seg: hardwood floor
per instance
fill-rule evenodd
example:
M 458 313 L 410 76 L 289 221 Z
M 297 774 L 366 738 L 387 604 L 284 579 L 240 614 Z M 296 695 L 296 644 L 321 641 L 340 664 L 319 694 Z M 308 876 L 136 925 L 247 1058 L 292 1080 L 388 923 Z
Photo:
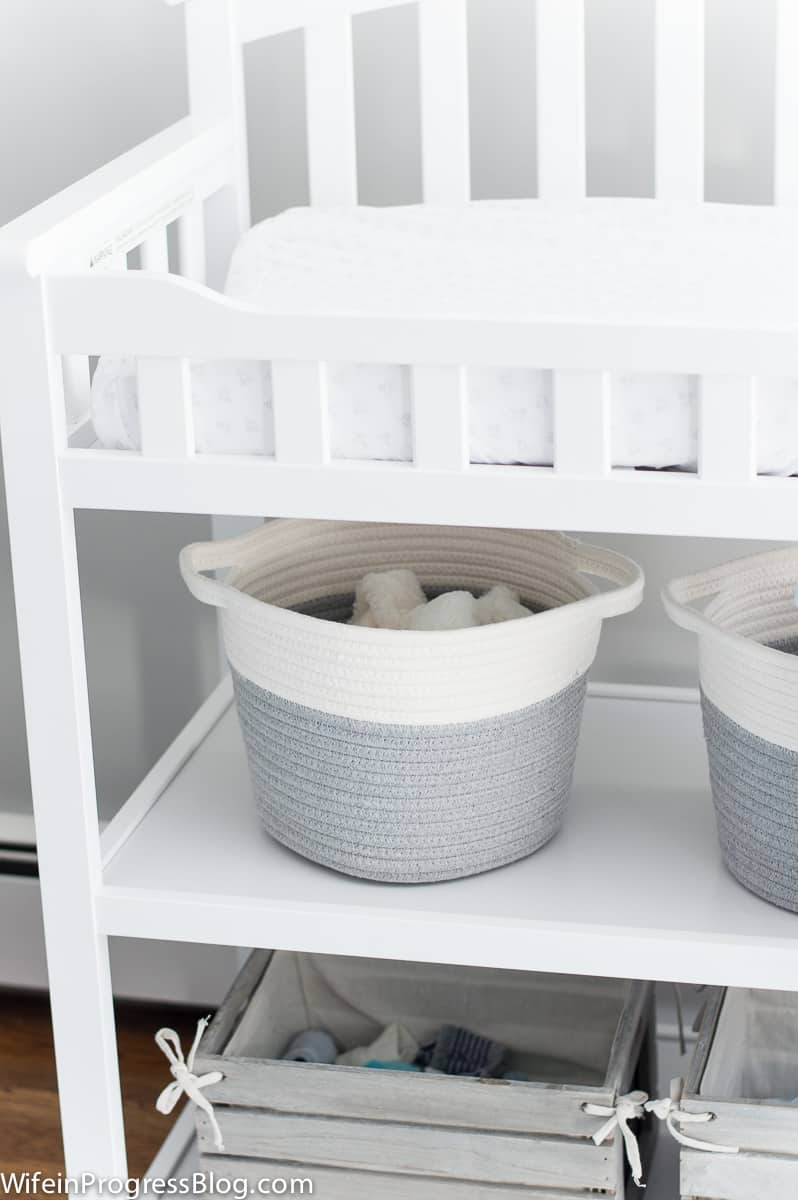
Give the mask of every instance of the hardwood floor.
M 48 998 L 42 995 L 0 990 L 0 1171 L 38 1171 L 51 1176 L 64 1169 L 57 1100 L 55 1070 Z M 154 1044 L 154 1032 L 164 1024 L 176 1029 L 187 1052 L 200 1012 L 159 1005 L 121 1004 L 117 1006 L 117 1023 L 130 1177 L 140 1176 L 151 1162 L 178 1112 L 168 1118 L 157 1113 L 153 1103 L 170 1078 L 167 1061 Z

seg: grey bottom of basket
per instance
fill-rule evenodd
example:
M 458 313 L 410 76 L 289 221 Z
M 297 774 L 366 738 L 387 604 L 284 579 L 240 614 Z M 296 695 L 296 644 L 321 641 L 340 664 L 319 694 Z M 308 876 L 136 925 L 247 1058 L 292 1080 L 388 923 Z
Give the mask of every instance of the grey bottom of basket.
M 422 727 L 374 723 L 336 716 L 286 701 L 233 672 L 238 711 L 261 819 L 268 833 L 291 849 L 319 863 L 351 875 L 386 882 L 432 882 L 479 873 L 525 857 L 549 841 L 560 827 L 570 787 L 586 685 L 584 675 L 554 696 L 506 716 L 462 724 Z
M 702 705 L 712 787 L 722 851 L 728 868 L 741 884 L 761 897 L 783 908 L 798 912 L 798 753 L 769 742 L 751 733 L 732 720 L 702 695 Z

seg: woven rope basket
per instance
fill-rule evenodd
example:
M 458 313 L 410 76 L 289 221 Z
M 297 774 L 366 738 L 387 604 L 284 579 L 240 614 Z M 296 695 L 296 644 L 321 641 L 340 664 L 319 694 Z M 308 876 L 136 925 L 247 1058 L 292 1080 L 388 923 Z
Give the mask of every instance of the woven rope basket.
M 472 874 L 527 856 L 550 839 L 560 825 L 570 785 L 588 669 L 594 657 L 603 618 L 634 608 L 643 592 L 641 569 L 622 556 L 551 533 L 280 519 L 227 542 L 190 545 L 181 554 L 181 571 L 196 597 L 223 610 L 223 633 L 260 816 L 268 832 L 288 847 L 324 865 L 362 878 L 398 882 L 434 881 Z M 435 632 L 374 629 L 347 624 L 356 585 L 366 572 L 400 566 L 413 568 L 428 593 L 458 588 L 481 592 L 497 581 L 516 587 L 535 616 L 483 627 Z M 230 567 L 223 581 L 201 574 L 219 567 Z M 600 592 L 591 576 L 616 585 Z
M 698 634 L 702 706 L 712 788 L 722 852 L 729 870 L 747 888 L 778 906 L 798 912 L 798 610 L 794 600 L 798 570 L 798 550 L 785 549 L 750 557 L 670 583 L 662 595 L 667 609 L 674 622 Z M 702 611 L 693 605 L 710 597 Z

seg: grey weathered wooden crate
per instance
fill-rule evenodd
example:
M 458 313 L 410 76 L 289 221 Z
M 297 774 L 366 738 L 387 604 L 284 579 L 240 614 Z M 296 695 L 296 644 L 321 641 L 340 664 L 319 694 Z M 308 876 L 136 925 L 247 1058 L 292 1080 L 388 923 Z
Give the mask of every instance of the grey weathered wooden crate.
M 696 1113 L 711 1113 L 714 1120 L 697 1126 L 686 1126 L 684 1131 L 702 1141 L 740 1148 L 738 1154 L 721 1154 L 685 1148 L 680 1151 L 680 1190 L 683 1200 L 791 1200 L 798 1195 L 798 1106 L 786 1102 L 719 1097 L 701 1093 L 702 1082 L 713 1055 L 722 1055 L 728 1051 L 718 1036 L 718 1027 L 728 989 L 717 989 L 712 993 L 704 1011 L 698 1039 L 681 1099 L 681 1108 Z
M 254 952 L 203 1038 L 196 1060 L 196 1073 L 220 1070 L 224 1079 L 206 1090 L 223 1135 L 224 1153 L 216 1153 L 207 1116 L 197 1112 L 197 1130 L 203 1168 L 220 1177 L 248 1178 L 254 1183 L 268 1176 L 304 1176 L 313 1179 L 314 1193 L 335 1200 L 402 1200 L 576 1200 L 597 1192 L 621 1199 L 640 1195 L 628 1178 L 621 1137 L 614 1136 L 598 1147 L 590 1139 L 603 1120 L 582 1111 L 586 1102 L 608 1105 L 631 1088 L 653 1089 L 655 1077 L 654 999 L 651 984 L 630 983 L 612 1039 L 603 1085 L 593 1086 L 493 1080 L 373 1070 L 238 1056 L 228 1050 L 257 992 L 269 986 L 269 967 L 280 953 Z M 649 1123 L 640 1133 L 644 1159 L 652 1148 L 654 1131 Z M 529 975 L 530 990 L 540 977 Z

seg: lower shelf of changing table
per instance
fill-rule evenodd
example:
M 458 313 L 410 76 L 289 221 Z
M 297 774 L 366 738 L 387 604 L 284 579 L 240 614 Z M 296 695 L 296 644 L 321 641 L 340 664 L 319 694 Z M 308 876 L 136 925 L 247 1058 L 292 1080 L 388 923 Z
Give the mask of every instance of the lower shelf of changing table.
M 348 878 L 302 859 L 262 833 L 255 811 L 235 710 L 224 709 L 169 781 L 157 772 L 159 797 L 117 842 L 98 897 L 99 921 L 106 932 L 117 935 L 539 970 L 798 990 L 798 916 L 775 908 L 745 891 L 723 868 L 716 839 L 699 708 L 695 701 L 628 694 L 590 696 L 587 703 L 571 803 L 563 831 L 546 847 L 527 860 L 477 877 L 433 885 L 383 885 Z

